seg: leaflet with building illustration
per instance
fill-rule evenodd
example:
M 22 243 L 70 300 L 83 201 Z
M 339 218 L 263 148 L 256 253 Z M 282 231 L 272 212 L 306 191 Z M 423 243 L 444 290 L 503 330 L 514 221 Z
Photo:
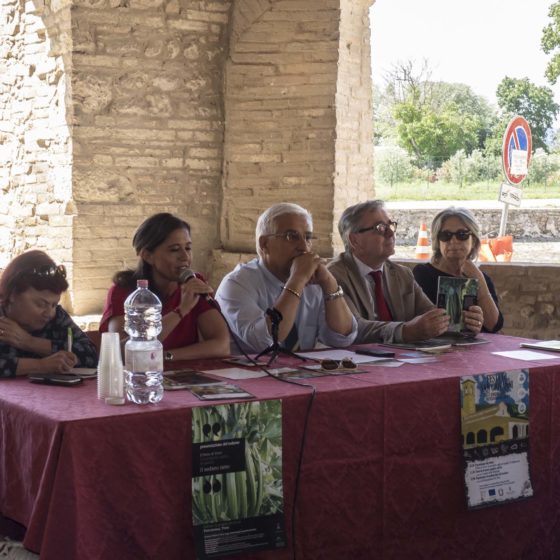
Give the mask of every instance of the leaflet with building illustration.
M 529 469 L 529 371 L 524 369 L 462 377 L 460 381 L 461 403 L 461 432 L 466 495 L 468 509 L 491 506 L 527 498 L 533 495 Z
M 437 307 L 445 309 L 449 319 L 448 333 L 462 333 L 466 331 L 463 316 L 463 310 L 467 310 L 471 305 L 477 305 L 478 280 L 474 278 L 438 276 Z

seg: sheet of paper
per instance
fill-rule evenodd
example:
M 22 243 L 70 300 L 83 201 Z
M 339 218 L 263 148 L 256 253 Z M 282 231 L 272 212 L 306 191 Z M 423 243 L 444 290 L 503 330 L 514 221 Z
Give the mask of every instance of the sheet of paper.
M 404 362 L 400 360 L 388 360 L 385 358 L 381 358 L 382 362 L 373 362 L 365 364 L 364 365 L 374 366 L 379 367 L 387 367 L 392 368 L 399 367 L 405 364 L 404 363 Z
M 315 360 L 331 359 L 336 360 L 351 359 L 355 364 L 368 363 L 372 363 L 380 361 L 386 363 L 387 363 L 387 358 L 375 357 L 357 354 L 353 351 L 338 349 L 327 349 L 327 350 L 308 352 L 298 352 L 297 355 Z
M 439 361 L 436 357 L 420 357 L 416 358 L 399 358 L 400 363 L 401 362 L 414 364 L 431 363 Z
M 251 370 L 240 368 L 225 368 L 227 369 L 209 370 L 203 372 L 213 375 L 230 379 L 238 380 L 258 378 L 267 376 L 266 372 L 259 370 Z
M 558 356 L 543 353 L 530 350 L 515 350 L 513 351 L 507 351 L 493 352 L 493 354 L 511 358 L 526 361 L 545 360 L 558 358 Z

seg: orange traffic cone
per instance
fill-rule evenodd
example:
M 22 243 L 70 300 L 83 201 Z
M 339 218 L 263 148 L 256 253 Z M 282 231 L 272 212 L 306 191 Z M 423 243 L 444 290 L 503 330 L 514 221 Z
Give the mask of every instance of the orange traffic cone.
M 431 252 L 430 244 L 429 243 L 426 224 L 423 221 L 420 226 L 415 254 L 415 259 L 426 260 L 430 258 Z

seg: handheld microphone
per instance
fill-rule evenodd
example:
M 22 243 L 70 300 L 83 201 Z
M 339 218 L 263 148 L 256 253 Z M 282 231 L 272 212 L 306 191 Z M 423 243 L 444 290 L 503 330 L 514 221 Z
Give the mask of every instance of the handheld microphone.
M 187 282 L 191 279 L 196 277 L 195 273 L 189 268 L 186 268 L 181 271 L 179 279 L 179 284 L 183 284 Z M 215 300 L 208 294 L 197 294 L 206 300 L 209 303 L 215 307 Z
M 181 271 L 179 279 L 179 283 L 181 284 L 185 283 L 192 278 L 196 277 L 195 273 L 189 268 L 186 268 Z

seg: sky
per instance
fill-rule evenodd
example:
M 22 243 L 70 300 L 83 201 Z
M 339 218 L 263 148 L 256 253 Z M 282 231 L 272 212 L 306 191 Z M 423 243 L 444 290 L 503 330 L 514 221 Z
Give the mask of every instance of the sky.
M 533 84 L 550 87 L 555 94 L 555 101 L 560 104 L 560 80 L 553 86 L 547 82 L 544 73 L 549 56 L 544 54 L 540 46 L 542 30 L 550 21 L 548 14 L 549 6 L 556 0 L 471 0 L 467 2 L 456 0 L 377 0 L 371 9 L 372 43 L 372 70 L 374 84 L 384 86 L 383 77 L 396 62 L 414 60 L 420 69 L 423 59 L 428 59 L 432 80 L 467 84 L 477 93 L 496 105 L 495 90 L 505 76 L 513 78 L 529 78 Z

